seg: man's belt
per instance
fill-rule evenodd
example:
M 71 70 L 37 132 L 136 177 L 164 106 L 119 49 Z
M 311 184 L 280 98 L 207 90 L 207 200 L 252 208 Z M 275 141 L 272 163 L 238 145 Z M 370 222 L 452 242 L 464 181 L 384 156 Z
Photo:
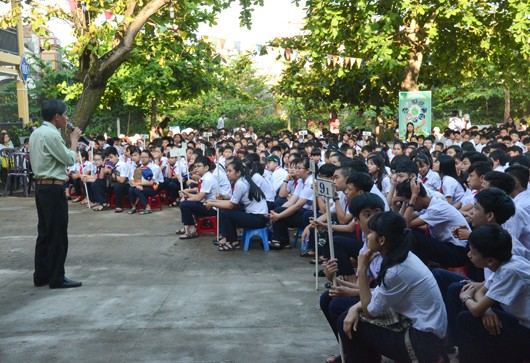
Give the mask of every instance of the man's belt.
M 37 185 L 56 185 L 54 184 L 61 185 L 65 183 L 65 181 L 64 180 L 56 179 L 37 179 L 36 182 Z

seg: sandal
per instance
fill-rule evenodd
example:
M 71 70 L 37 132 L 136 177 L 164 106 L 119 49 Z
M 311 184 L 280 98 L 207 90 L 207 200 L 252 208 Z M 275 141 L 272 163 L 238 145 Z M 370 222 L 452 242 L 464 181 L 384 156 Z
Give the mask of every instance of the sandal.
M 180 235 L 186 233 L 186 229 L 184 228 L 180 228 L 182 229 L 177 229 L 176 232 L 177 235 Z
M 76 197 L 78 198 L 72 200 L 71 202 L 73 203 L 77 203 L 82 201 L 84 198 L 80 197 Z
M 178 237 L 182 240 L 189 239 L 199 238 L 198 237 L 198 236 L 196 232 L 194 234 L 190 234 L 189 232 L 184 234 L 183 234 Z
M 331 355 L 326 361 L 326 363 L 338 363 L 342 362 L 341 355 L 339 354 L 335 355 Z
M 115 211 L 113 212 L 118 213 L 122 213 L 123 212 L 123 208 L 115 208 Z
M 278 241 L 272 240 L 274 241 L 270 241 L 269 244 L 270 249 L 277 250 L 281 250 L 282 248 L 282 246 L 280 242 Z
M 315 255 L 315 251 L 313 250 L 308 250 L 300 252 L 300 257 L 314 257 Z
M 219 244 L 219 246 L 218 250 L 221 251 L 231 251 L 233 250 L 233 246 L 229 243 L 227 242 L 225 243 Z
M 168 207 L 176 207 L 180 204 L 176 201 L 174 202 L 169 204 Z
M 94 207 L 91 209 L 94 211 L 102 211 L 108 208 L 106 205 L 98 205 Z
M 240 242 L 232 242 L 231 245 L 234 249 L 241 249 L 241 247 Z
M 144 215 L 153 213 L 153 211 L 151 210 L 146 209 L 138 213 L 141 215 Z
M 137 210 L 135 209 L 131 209 L 131 210 L 126 213 L 129 214 L 133 214 L 137 213 Z

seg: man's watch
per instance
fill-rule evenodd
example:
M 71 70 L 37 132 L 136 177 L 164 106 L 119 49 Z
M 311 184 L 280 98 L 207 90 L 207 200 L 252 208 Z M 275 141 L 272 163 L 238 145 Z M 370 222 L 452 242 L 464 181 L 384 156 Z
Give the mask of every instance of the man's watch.
M 412 207 L 414 207 L 414 203 L 407 202 L 403 205 L 405 205 L 405 208 Z

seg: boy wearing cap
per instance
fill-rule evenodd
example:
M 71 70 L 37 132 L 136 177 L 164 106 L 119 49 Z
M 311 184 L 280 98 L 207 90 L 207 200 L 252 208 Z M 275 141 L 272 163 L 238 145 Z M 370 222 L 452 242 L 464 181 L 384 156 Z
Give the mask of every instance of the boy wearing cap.
M 288 172 L 280 166 L 280 158 L 276 155 L 269 155 L 266 159 L 266 169 L 272 173 L 270 180 L 273 186 L 273 190 L 277 193 L 288 174 Z

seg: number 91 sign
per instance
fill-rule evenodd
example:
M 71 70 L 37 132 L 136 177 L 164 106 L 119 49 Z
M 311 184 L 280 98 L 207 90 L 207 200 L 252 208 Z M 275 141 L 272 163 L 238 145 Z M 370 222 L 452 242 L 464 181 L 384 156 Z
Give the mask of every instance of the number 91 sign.
M 318 179 L 316 180 L 317 188 L 317 195 L 329 198 L 333 198 L 334 196 L 334 191 L 333 182 L 329 180 Z

